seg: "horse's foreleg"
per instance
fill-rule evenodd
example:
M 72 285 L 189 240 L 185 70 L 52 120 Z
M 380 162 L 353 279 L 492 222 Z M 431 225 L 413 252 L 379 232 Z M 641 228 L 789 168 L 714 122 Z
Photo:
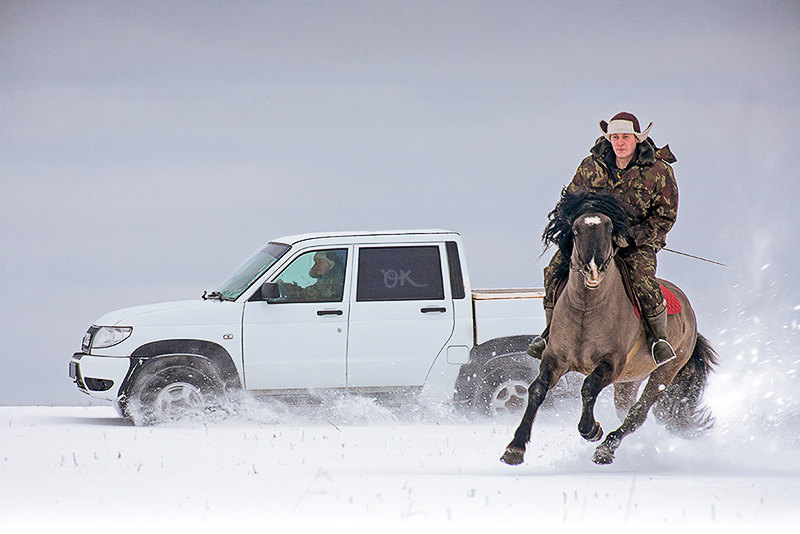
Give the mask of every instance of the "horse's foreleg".
M 608 361 L 601 361 L 591 374 L 587 376 L 583 383 L 581 390 L 582 402 L 583 406 L 578 428 L 580 435 L 589 442 L 599 441 L 602 437 L 603 431 L 600 425 L 595 419 L 593 411 L 597 397 L 602 390 L 612 382 L 613 372 L 613 367 Z
M 604 441 L 597 447 L 592 460 L 598 464 L 609 464 L 613 462 L 615 450 L 620 446 L 622 439 L 636 430 L 644 423 L 651 408 L 662 395 L 664 390 L 676 373 L 661 367 L 652 373 L 639 400 L 632 406 L 620 427 L 608 434 Z
M 529 387 L 528 394 L 528 403 L 521 422 L 515 433 L 514 438 L 507 447 L 500 461 L 510 465 L 517 465 L 523 462 L 526 445 L 530 440 L 533 422 L 537 411 L 544 400 L 547 392 L 550 388 L 554 373 L 552 361 L 548 359 L 543 359 L 538 376 Z

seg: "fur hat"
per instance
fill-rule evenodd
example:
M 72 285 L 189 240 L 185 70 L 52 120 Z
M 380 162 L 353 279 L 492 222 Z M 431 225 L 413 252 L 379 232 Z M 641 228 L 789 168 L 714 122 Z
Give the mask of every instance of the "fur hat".
M 635 135 L 639 143 L 646 140 L 653 124 L 652 121 L 643 132 L 640 129 L 640 125 L 638 120 L 633 114 L 625 112 L 620 112 L 613 117 L 609 122 L 602 120 L 599 124 L 604 137 L 610 141 L 610 135 L 618 133 L 630 133 Z

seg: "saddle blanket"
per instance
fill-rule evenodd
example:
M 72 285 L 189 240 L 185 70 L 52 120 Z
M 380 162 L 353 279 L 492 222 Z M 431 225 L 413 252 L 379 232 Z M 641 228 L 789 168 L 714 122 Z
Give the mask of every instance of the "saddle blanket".
M 626 263 L 622 260 L 620 256 L 615 255 L 614 260 L 617 267 L 621 274 L 626 293 L 633 306 L 637 315 L 641 321 L 641 314 L 636 296 L 632 286 L 629 269 Z M 660 285 L 662 294 L 667 302 L 667 311 L 668 315 L 672 315 L 680 313 L 682 309 L 682 305 L 675 295 L 668 289 L 664 285 Z
M 661 286 L 661 291 L 667 303 L 667 314 L 672 315 L 680 313 L 682 310 L 682 306 L 680 302 L 676 296 L 669 289 L 662 285 Z M 641 313 L 638 306 L 634 305 L 637 316 L 641 319 Z
M 661 288 L 662 293 L 664 296 L 667 303 L 667 311 L 668 315 L 671 315 L 680 313 L 682 309 L 682 305 L 676 296 L 668 289 L 662 285 Z

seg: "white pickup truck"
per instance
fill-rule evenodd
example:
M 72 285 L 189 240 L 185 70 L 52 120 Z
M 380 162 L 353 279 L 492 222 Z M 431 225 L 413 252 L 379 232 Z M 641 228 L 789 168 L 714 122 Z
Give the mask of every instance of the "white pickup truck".
M 175 417 L 187 410 L 206 409 L 215 398 L 242 390 L 269 395 L 292 395 L 332 389 L 358 393 L 425 392 L 490 413 L 524 408 L 529 384 L 535 376 L 539 364 L 524 353 L 533 335 L 544 327 L 541 289 L 471 290 L 461 236 L 446 230 L 309 234 L 279 238 L 266 244 L 215 291 L 195 300 L 132 307 L 103 315 L 84 335 L 81 351 L 73 355 L 68 371 L 81 392 L 114 402 L 120 414 L 145 424 Z

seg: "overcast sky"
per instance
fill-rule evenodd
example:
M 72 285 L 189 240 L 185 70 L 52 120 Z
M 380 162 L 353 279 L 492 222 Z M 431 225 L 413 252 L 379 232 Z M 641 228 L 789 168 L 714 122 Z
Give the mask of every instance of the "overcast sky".
M 797 335 L 800 299 L 795 273 L 799 257 L 797 141 L 800 137 L 800 3 L 795 1 L 633 2 L 429 2 L 52 2 L 0 1 L 0 247 L 0 333 L 3 341 L 0 404 L 80 404 L 88 402 L 67 378 L 67 363 L 89 325 L 104 312 L 131 305 L 196 297 L 217 285 L 252 252 L 273 237 L 304 232 L 437 227 L 455 230 L 464 236 L 473 284 L 477 287 L 541 286 L 544 258 L 539 238 L 548 212 L 599 134 L 598 122 L 624 110 L 635 113 L 659 145 L 669 143 L 678 160 L 674 167 L 681 195 L 678 221 L 667 246 L 728 263 L 725 269 L 661 252 L 659 274 L 683 286 L 696 307 L 701 329 L 713 340 L 758 320 L 766 343 Z

